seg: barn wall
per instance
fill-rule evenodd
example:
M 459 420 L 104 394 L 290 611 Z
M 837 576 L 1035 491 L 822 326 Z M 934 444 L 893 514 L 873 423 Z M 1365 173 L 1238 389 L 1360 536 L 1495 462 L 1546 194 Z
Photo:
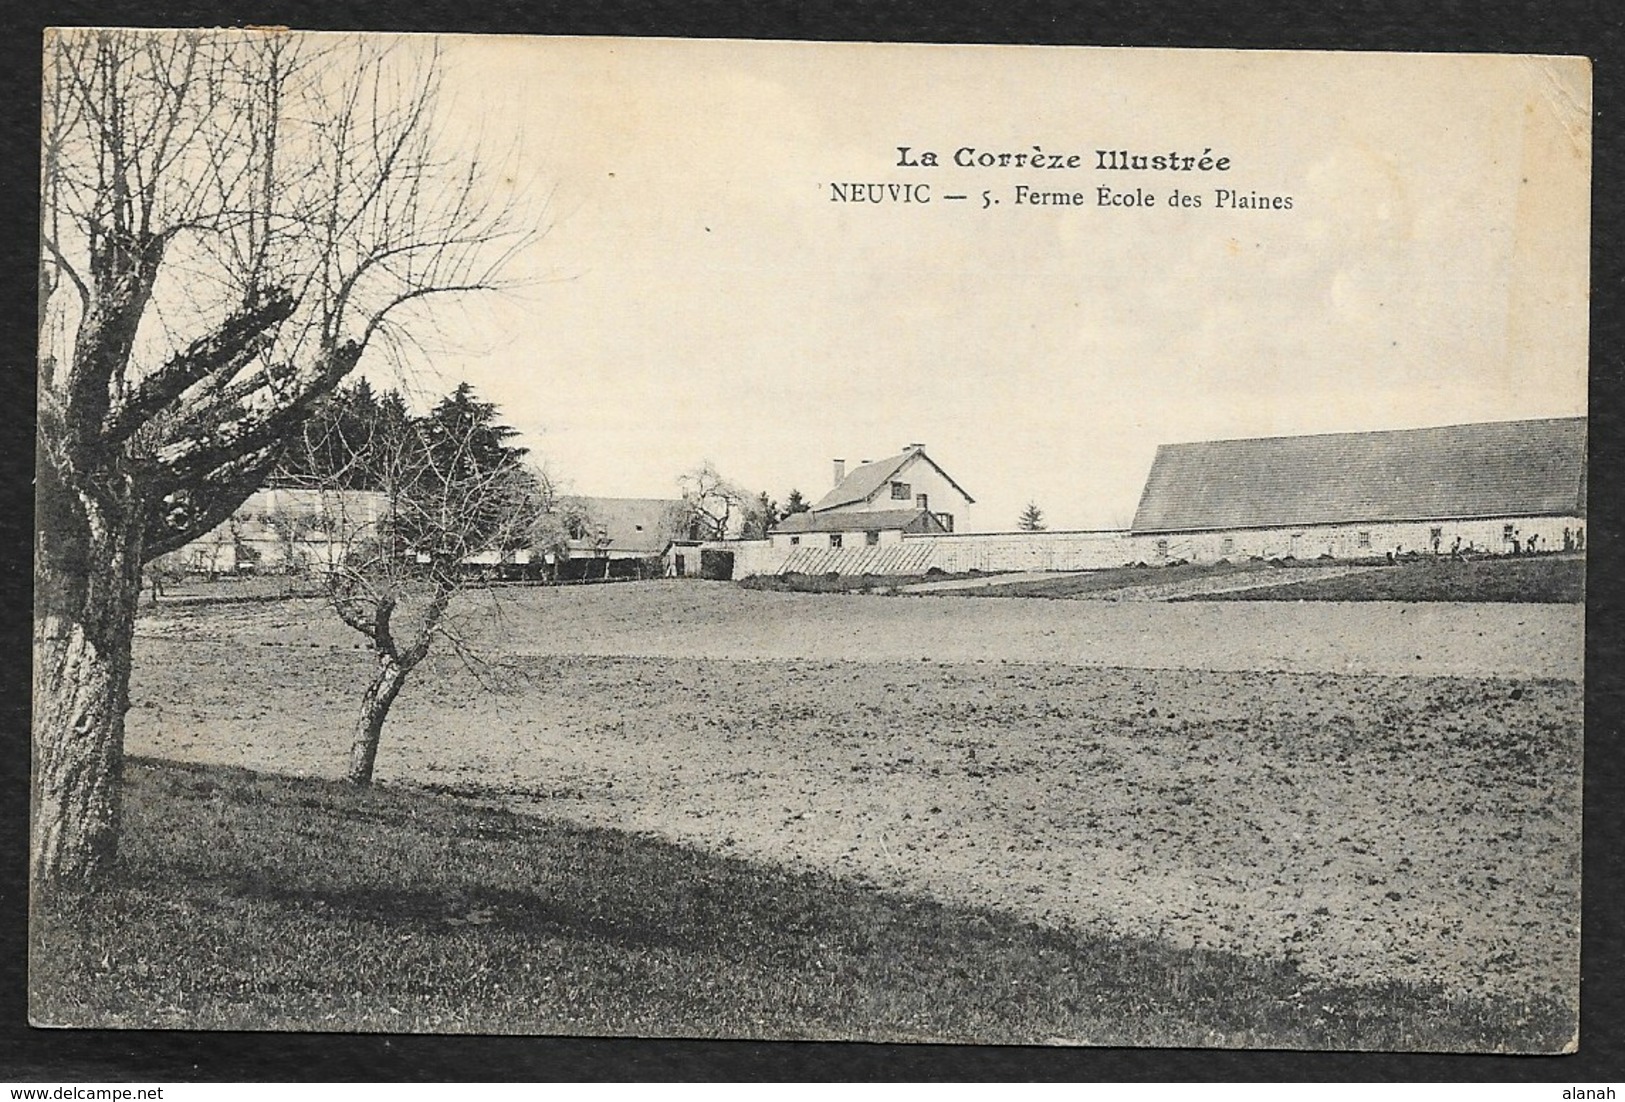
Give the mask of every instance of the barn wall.
M 795 547 L 816 548 L 828 548 L 832 546 L 830 535 L 841 535 L 841 545 L 845 548 L 867 546 L 866 535 L 868 530 L 861 526 L 861 512 L 857 510 L 842 510 L 843 519 L 850 513 L 853 527 L 832 532 L 774 533 L 769 538 L 772 544 L 787 556 Z M 884 529 L 879 529 L 879 546 L 894 546 L 900 544 L 905 536 L 900 529 Z
M 1508 525 L 1523 548 L 1531 536 L 1538 536 L 1541 551 L 1563 550 L 1565 528 L 1572 534 L 1584 531 L 1585 519 L 1573 516 L 1500 518 L 1483 520 L 1350 524 L 1198 533 L 1134 534 L 1131 561 L 1151 563 L 1181 559 L 1199 563 L 1250 557 L 1312 559 L 1327 555 L 1341 559 L 1380 557 L 1389 552 L 1433 552 L 1432 530 L 1439 529 L 1439 553 L 1448 554 L 1459 537 L 1461 550 L 1495 554 L 1512 554 L 1513 544 L 1504 534 Z

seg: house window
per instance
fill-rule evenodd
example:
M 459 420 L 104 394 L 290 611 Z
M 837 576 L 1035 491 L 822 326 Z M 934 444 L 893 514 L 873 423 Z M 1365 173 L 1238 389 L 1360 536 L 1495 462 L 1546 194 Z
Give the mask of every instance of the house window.
M 911 484 L 904 482 L 893 481 L 890 485 L 891 487 L 891 498 L 894 500 L 909 500 L 912 495 Z
M 1515 526 L 1512 524 L 1505 524 L 1503 527 L 1503 540 L 1509 542 L 1514 538 L 1515 532 Z
M 1370 531 L 1366 530 L 1357 532 L 1357 546 L 1360 548 L 1371 548 L 1371 535 Z
M 1166 539 L 1159 539 L 1157 542 L 1157 553 L 1159 557 L 1167 557 L 1169 550 L 1169 541 Z
M 880 540 L 880 532 L 877 530 L 868 530 L 865 534 L 865 541 L 867 546 L 875 546 L 879 544 Z
M 951 533 L 954 531 L 954 519 L 953 514 L 936 514 L 936 518 L 942 525 L 946 532 Z
M 1220 550 L 1222 555 L 1229 555 L 1233 553 L 1234 549 L 1234 541 L 1233 537 L 1224 537 L 1221 542 L 1221 548 Z
M 800 543 L 800 536 L 790 536 L 789 542 L 791 546 L 798 546 Z
M 927 494 L 921 492 L 915 499 L 917 508 L 924 511 L 929 511 L 929 502 Z
M 840 549 L 842 546 L 842 533 L 831 533 L 829 539 L 829 545 L 831 549 Z

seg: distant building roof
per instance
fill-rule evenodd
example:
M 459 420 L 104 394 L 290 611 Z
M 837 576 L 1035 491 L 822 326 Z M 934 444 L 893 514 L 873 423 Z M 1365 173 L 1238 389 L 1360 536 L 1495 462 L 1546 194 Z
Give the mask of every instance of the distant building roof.
M 572 550 L 588 550 L 656 554 L 664 550 L 672 537 L 673 520 L 682 504 L 678 499 L 617 498 L 574 496 L 560 500 L 559 512 L 576 512 L 580 517 L 586 531 L 585 538 L 570 540 Z
M 861 465 L 845 476 L 842 481 L 811 507 L 814 513 L 867 501 L 888 484 L 892 479 L 908 462 L 916 457 L 929 465 L 971 504 L 975 500 L 925 453 L 922 447 L 914 446 L 893 457 Z
M 1139 533 L 1296 526 L 1317 524 L 1534 515 L 1584 515 L 1586 483 L 1586 422 L 1584 417 L 1455 425 L 1431 428 L 1170 444 L 1159 447 L 1131 529 Z
M 839 532 L 881 530 L 900 530 L 910 532 L 942 532 L 946 530 L 940 521 L 928 511 L 917 508 L 891 510 L 803 512 L 791 515 L 778 522 L 773 529 L 774 533 L 795 534 L 821 532 Z

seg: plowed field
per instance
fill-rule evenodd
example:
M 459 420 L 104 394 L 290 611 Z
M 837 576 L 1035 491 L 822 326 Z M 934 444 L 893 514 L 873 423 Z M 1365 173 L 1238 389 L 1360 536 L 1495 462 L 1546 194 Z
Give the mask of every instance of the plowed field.
M 793 866 L 815 866 L 899 889 L 1012 910 L 1032 919 L 1289 958 L 1328 979 L 1437 981 L 1452 991 L 1577 998 L 1582 611 L 1578 606 L 1257 604 L 1131 605 L 746 593 L 720 584 L 650 584 L 519 592 L 495 618 L 469 606 L 495 659 L 495 690 L 484 689 L 446 653 L 432 658 L 395 705 L 378 762 L 381 782 L 428 785 Z M 139 634 L 128 739 L 130 752 L 295 773 L 340 775 L 368 656 L 314 600 L 234 605 L 170 605 L 144 620 Z

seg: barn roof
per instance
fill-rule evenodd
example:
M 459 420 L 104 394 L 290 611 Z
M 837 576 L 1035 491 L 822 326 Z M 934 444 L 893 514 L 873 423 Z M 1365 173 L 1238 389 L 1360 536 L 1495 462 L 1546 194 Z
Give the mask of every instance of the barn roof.
M 1159 446 L 1131 530 L 1140 533 L 1297 526 L 1315 524 L 1536 515 L 1583 515 L 1585 506 L 1586 424 L 1584 417 L 1468 424 L 1418 429 L 1183 443 Z
M 889 510 L 857 510 L 796 513 L 775 524 L 773 532 L 793 534 L 820 532 L 839 532 L 881 530 L 901 530 L 915 532 L 944 531 L 942 524 L 926 510 L 915 508 Z
M 585 540 L 571 541 L 572 548 L 591 549 L 654 554 L 663 551 L 671 539 L 671 521 L 682 502 L 671 499 L 619 498 L 575 496 L 560 503 L 564 510 L 579 510 L 588 531 L 594 535 Z
M 896 456 L 862 465 L 847 474 L 841 482 L 811 507 L 813 513 L 868 501 L 879 490 L 891 481 L 909 461 L 917 457 L 928 464 L 963 496 L 968 503 L 974 504 L 974 499 L 918 447 L 913 447 Z

